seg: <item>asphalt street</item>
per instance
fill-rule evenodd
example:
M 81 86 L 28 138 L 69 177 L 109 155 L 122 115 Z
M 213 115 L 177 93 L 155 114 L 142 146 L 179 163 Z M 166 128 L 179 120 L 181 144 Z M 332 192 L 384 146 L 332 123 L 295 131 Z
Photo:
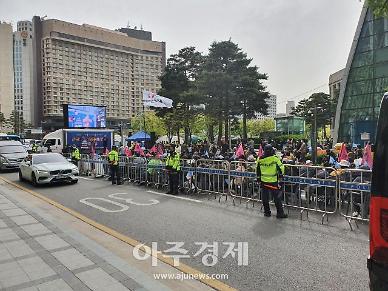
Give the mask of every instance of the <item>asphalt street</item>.
M 291 210 L 289 219 L 279 220 L 274 217 L 264 218 L 259 206 L 246 208 L 244 203 L 233 206 L 230 200 L 218 202 L 213 196 L 197 195 L 181 195 L 177 197 L 166 195 L 159 195 L 155 189 L 129 184 L 112 186 L 109 181 L 102 179 L 89 179 L 81 178 L 78 184 L 34 187 L 25 182 L 19 182 L 17 173 L 1 173 L 3 177 L 20 184 L 119 232 L 150 246 L 154 242 L 158 242 L 158 250 L 164 251 L 172 247 L 166 242 L 184 242 L 182 248 L 188 250 L 189 258 L 180 259 L 184 263 L 205 273 L 216 274 L 228 274 L 229 278 L 222 282 L 241 290 L 368 290 L 368 275 L 366 265 L 366 259 L 368 255 L 368 229 L 366 225 L 361 225 L 352 232 L 344 218 L 330 216 L 328 224 L 320 225 L 320 216 L 310 214 L 309 221 L 300 219 L 299 211 Z M 194 258 L 201 245 L 194 244 L 203 242 L 215 243 L 219 246 L 217 263 L 210 268 L 202 263 L 202 256 L 210 253 L 208 249 Z M 235 252 L 235 256 L 223 257 L 228 248 L 228 243 L 248 242 L 248 261 L 246 266 L 239 266 L 238 257 L 245 252 Z

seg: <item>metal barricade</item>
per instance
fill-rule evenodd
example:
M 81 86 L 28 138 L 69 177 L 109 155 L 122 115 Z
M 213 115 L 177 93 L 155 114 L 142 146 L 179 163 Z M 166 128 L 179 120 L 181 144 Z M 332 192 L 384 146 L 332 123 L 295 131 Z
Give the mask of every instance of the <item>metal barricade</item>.
M 261 201 L 261 194 L 260 183 L 257 182 L 256 167 L 256 162 L 236 161 L 230 162 L 229 179 L 229 193 L 232 198 L 233 203 L 235 206 L 235 199 L 239 197 L 240 205 L 242 200 L 245 200 L 248 206 L 248 202 L 253 202 L 253 203 Z
M 81 154 L 81 157 L 79 163 L 78 161 L 78 166 L 80 175 L 83 175 L 90 176 L 92 172 L 93 168 L 93 164 L 91 161 L 91 157 L 87 154 Z
M 369 221 L 369 208 L 371 185 L 372 172 L 370 170 L 354 169 L 337 169 L 339 180 L 339 210 L 341 215 L 345 217 L 348 222 L 351 229 L 352 229 L 351 221 Z
M 181 170 L 179 173 L 179 187 L 181 191 L 187 194 L 197 193 L 196 178 L 197 173 L 196 170 L 196 161 L 193 159 L 181 159 Z
M 338 213 L 345 217 L 352 229 L 351 221 L 369 221 L 369 209 L 371 174 L 371 170 L 353 169 L 336 169 L 329 167 L 285 164 L 285 173 L 280 181 L 283 194 L 284 205 L 288 210 L 292 208 L 300 210 L 301 220 L 305 212 L 308 218 L 309 212 L 322 213 L 322 224 L 325 217 L 328 222 L 328 215 Z M 211 194 L 220 201 L 223 196 L 226 200 L 231 195 L 234 205 L 236 199 L 247 202 L 261 202 L 261 190 L 256 175 L 256 166 L 255 162 L 215 160 L 201 159 L 197 161 L 182 159 L 179 177 L 179 188 L 186 193 L 202 193 Z M 119 163 L 122 179 L 139 184 L 145 184 L 157 188 L 165 188 L 168 184 L 168 177 L 165 167 L 165 160 L 154 158 L 146 159 L 142 157 L 131 157 L 121 156 Z M 93 156 L 82 154 L 79 166 L 81 175 L 93 175 L 97 177 L 109 175 L 109 164 L 106 157 L 97 155 Z
M 165 188 L 168 184 L 166 171 L 165 168 L 165 159 L 155 158 L 156 157 L 152 158 L 147 159 L 147 172 L 146 170 L 147 179 L 146 177 L 147 182 L 147 186 L 151 186 L 157 188 L 157 189 L 161 188 Z
M 147 161 L 145 158 L 141 157 L 129 157 L 131 158 L 127 158 L 128 164 L 127 170 L 128 172 L 128 180 L 133 183 L 141 184 L 145 184 L 147 181 Z
M 79 163 L 80 175 L 85 175 L 89 176 L 100 177 L 109 176 L 109 167 L 106 156 L 101 156 L 96 154 L 93 156 L 83 154 Z
M 109 176 L 109 164 L 107 160 L 107 156 L 100 155 L 96 155 L 93 157 L 94 169 L 93 176 L 97 178 L 108 176 Z
M 293 165 L 285 164 L 285 174 L 281 181 L 285 205 L 288 208 L 295 208 L 300 210 L 301 220 L 305 211 L 308 218 L 308 211 L 322 213 L 322 223 L 323 223 L 325 216 L 328 221 L 328 214 L 334 214 L 337 210 L 337 193 L 338 177 L 334 174 L 336 169 L 329 167 L 311 166 L 303 165 Z
M 200 194 L 202 192 L 209 194 L 213 194 L 216 199 L 217 195 L 221 195 L 219 199 L 220 202 L 221 197 L 225 196 L 226 200 L 229 193 L 229 185 L 228 187 L 229 179 L 229 162 L 222 160 L 214 160 L 200 159 L 196 161 L 196 180 L 195 178 L 197 188 Z

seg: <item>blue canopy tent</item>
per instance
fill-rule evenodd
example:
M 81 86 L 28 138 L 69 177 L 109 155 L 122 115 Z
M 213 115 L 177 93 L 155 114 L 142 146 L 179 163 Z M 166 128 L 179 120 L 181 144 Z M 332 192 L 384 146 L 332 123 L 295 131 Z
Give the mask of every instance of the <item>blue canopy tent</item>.
M 150 135 L 143 131 L 138 131 L 140 132 L 137 132 L 131 136 L 126 139 L 128 141 L 149 141 L 151 139 Z

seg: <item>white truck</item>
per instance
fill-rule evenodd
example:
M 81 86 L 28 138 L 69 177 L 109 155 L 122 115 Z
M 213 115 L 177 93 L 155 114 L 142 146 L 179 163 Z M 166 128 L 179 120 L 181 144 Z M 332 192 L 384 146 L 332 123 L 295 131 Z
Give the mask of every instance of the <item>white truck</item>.
M 77 147 L 82 150 L 88 151 L 93 147 L 98 151 L 102 151 L 105 147 L 109 149 L 112 147 L 113 135 L 113 130 L 109 129 L 59 129 L 55 131 L 47 134 L 46 134 L 43 139 L 42 143 L 44 152 L 47 152 L 47 149 L 50 148 L 52 152 L 62 153 L 64 148 L 65 149 L 69 146 L 75 145 Z

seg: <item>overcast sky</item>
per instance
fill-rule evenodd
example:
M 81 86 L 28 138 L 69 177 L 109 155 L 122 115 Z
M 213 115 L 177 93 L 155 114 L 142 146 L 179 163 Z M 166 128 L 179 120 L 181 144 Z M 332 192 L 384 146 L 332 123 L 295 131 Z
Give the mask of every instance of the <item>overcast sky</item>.
M 11 22 L 15 25 L 18 20 L 31 19 L 33 15 L 46 16 L 79 24 L 86 23 L 111 29 L 125 26 L 129 23 L 131 27 L 143 25 L 144 29 L 152 32 L 154 40 L 165 41 L 167 45 L 167 56 L 186 46 L 195 46 L 200 51 L 206 53 L 211 42 L 226 40 L 230 38 L 240 46 L 260 69 L 260 71 L 268 74 L 269 78 L 266 84 L 269 91 L 278 96 L 278 112 L 285 112 L 285 101 L 291 99 L 297 101 L 310 95 L 313 90 L 328 92 L 328 76 L 345 66 L 363 3 L 358 0 L 185 0 L 150 0 L 146 1 L 120 0 L 0 0 L 0 20 Z M 310 93 L 301 96 L 305 91 Z

